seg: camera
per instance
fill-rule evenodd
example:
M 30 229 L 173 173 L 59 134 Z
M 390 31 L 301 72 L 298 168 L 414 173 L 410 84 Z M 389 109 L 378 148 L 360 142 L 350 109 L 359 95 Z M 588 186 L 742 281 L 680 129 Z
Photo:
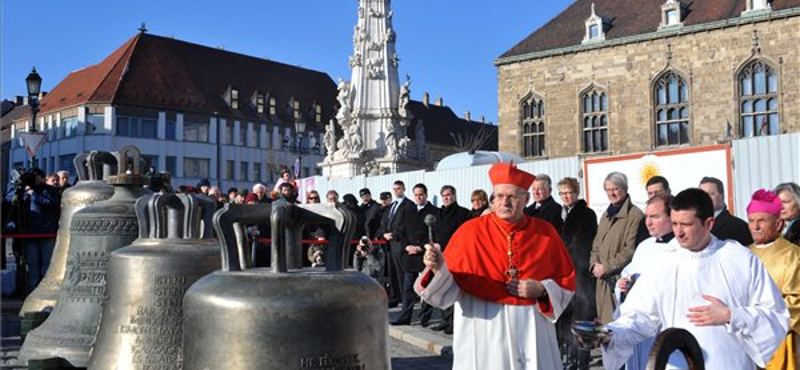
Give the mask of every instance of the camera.
M 12 184 L 17 191 L 21 191 L 28 187 L 32 187 L 36 185 L 36 170 L 28 170 L 24 168 L 17 168 L 12 171 L 11 176 L 11 180 Z
M 368 237 L 367 236 L 363 236 L 360 240 L 360 242 L 358 246 L 358 248 L 362 253 L 366 254 L 370 252 L 371 250 L 371 243 Z

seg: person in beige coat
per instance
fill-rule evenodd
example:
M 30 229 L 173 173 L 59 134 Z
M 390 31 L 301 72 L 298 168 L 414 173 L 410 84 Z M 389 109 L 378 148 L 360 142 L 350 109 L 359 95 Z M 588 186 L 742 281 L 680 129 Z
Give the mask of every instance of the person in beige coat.
M 597 278 L 596 285 L 596 301 L 598 315 L 601 323 L 606 324 L 613 320 L 612 316 L 618 304 L 614 294 L 614 287 L 621 271 L 631 260 L 635 250 L 637 231 L 644 217 L 642 211 L 631 203 L 628 193 L 628 183 L 627 178 L 624 174 L 617 172 L 611 172 L 604 181 L 604 189 L 610 202 L 608 209 L 602 215 L 592 247 L 590 258 L 591 273 Z

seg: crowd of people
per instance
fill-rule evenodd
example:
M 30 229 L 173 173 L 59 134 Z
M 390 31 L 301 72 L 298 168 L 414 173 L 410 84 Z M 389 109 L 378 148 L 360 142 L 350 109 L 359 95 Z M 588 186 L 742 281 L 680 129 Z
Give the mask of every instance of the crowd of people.
M 43 278 L 49 266 L 55 245 L 61 210 L 61 195 L 69 186 L 69 173 L 65 171 L 59 171 L 49 175 L 37 167 L 28 172 L 16 173 L 17 177 L 3 199 L 2 223 L 3 233 L 12 234 L 24 234 L 30 236 L 23 239 L 13 239 L 12 249 L 19 265 L 25 266 L 18 275 L 18 290 L 23 294 L 32 292 L 38 285 Z M 3 268 L 5 268 L 5 253 L 3 253 Z
M 649 199 L 642 210 L 632 203 L 626 175 L 612 171 L 602 183 L 610 205 L 598 216 L 581 197 L 581 187 L 577 178 L 561 178 L 554 187 L 561 202 L 555 202 L 553 180 L 545 174 L 530 175 L 511 164 L 495 164 L 490 171 L 492 190 L 471 189 L 470 208 L 459 206 L 453 185 L 439 186 L 440 208 L 431 203 L 427 184 L 414 184 L 407 196 L 406 184 L 398 180 L 374 199 L 369 188 L 341 196 L 334 190 L 327 190 L 324 201 L 317 189 L 306 192 L 305 202 L 340 204 L 357 215 L 356 247 L 352 254 L 353 266 L 385 285 L 390 308 L 400 306 L 400 313 L 390 324 L 431 326 L 435 309 L 443 319 L 431 329 L 454 334 L 455 367 L 472 369 L 511 368 L 511 362 L 539 368 L 589 369 L 590 357 L 585 338 L 573 334 L 572 327 L 576 321 L 595 321 L 608 327 L 613 334 L 589 345 L 602 346 L 606 369 L 644 369 L 656 334 L 669 327 L 682 327 L 695 335 L 711 368 L 775 368 L 797 361 L 800 305 L 800 186 L 790 182 L 754 192 L 745 221 L 727 211 L 724 184 L 712 176 L 699 179 L 697 187 L 672 195 L 668 179 L 655 175 L 645 184 Z M 57 231 L 60 194 L 69 184 L 60 173 L 47 176 L 38 170 L 35 183 L 25 188 L 22 202 L 29 215 L 29 233 L 53 233 Z M 257 183 L 250 189 L 229 189 L 225 194 L 204 179 L 194 187 L 179 187 L 174 191 L 204 193 L 220 203 L 268 203 L 278 199 L 298 203 L 298 186 L 286 170 L 272 189 Z M 48 265 L 55 238 L 27 243 L 29 291 L 34 289 Z M 303 239 L 321 240 L 308 246 L 307 266 L 324 265 L 326 229 L 309 227 Z M 670 365 L 685 366 L 680 356 L 672 356 Z

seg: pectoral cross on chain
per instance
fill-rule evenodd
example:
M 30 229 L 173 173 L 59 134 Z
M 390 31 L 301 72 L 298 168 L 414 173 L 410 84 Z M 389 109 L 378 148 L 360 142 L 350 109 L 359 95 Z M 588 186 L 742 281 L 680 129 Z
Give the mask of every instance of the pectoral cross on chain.
M 513 233 L 512 233 L 507 236 L 508 250 L 509 264 L 509 268 L 506 272 L 506 275 L 512 279 L 516 279 L 516 277 L 521 271 L 517 269 L 514 265 L 512 261 L 513 255 L 512 247 L 512 243 Z
M 510 277 L 511 279 L 515 279 L 516 277 L 521 271 L 517 269 L 513 265 L 509 267 L 510 268 L 506 271 L 506 275 Z

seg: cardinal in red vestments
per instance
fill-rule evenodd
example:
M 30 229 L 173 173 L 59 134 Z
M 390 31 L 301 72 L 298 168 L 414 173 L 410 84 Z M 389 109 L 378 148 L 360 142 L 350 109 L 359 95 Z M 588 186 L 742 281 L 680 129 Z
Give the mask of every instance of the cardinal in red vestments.
M 493 165 L 489 172 L 494 192 L 493 213 L 463 223 L 451 239 L 443 256 L 437 245 L 426 245 L 425 269 L 414 287 L 423 299 L 434 306 L 445 307 L 455 304 L 454 333 L 454 369 L 562 369 L 554 323 L 567 306 L 575 290 L 575 269 L 568 252 L 555 229 L 547 222 L 524 215 L 523 211 L 530 197 L 528 190 L 535 177 L 510 163 L 502 163 Z

